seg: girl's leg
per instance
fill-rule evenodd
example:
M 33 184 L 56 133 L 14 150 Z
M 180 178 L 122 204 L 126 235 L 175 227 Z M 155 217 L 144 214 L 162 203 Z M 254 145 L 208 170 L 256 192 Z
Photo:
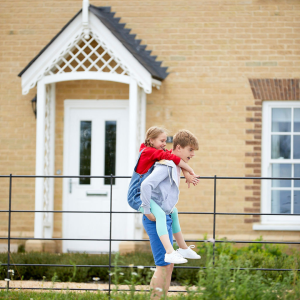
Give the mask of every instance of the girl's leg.
M 154 202 L 156 201 L 151 200 L 150 203 L 151 213 L 155 216 L 156 220 L 156 227 L 157 233 L 165 249 L 167 254 L 173 253 L 174 249 L 170 241 L 167 228 L 166 221 L 166 217 L 165 212 Z
M 182 232 L 180 228 L 178 215 L 178 211 L 176 207 L 175 207 L 171 215 L 172 221 L 173 221 L 172 226 L 173 234 L 179 247 L 178 252 L 185 258 L 195 259 L 199 259 L 202 257 L 199 255 L 194 251 L 190 248 L 196 247 L 194 246 L 187 247 L 189 246 L 187 246 L 183 236 Z
M 187 249 L 188 247 L 185 242 L 180 226 L 179 222 L 178 211 L 176 207 L 174 207 L 173 211 L 171 214 L 172 221 L 172 226 L 173 234 L 178 245 L 180 249 Z

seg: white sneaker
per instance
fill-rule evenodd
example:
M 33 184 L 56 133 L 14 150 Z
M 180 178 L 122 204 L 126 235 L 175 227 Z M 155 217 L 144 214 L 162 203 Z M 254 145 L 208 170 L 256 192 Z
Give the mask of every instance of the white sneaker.
M 166 252 L 165 257 L 165 262 L 178 264 L 185 263 L 188 261 L 184 258 L 183 257 L 178 251 L 177 249 L 177 251 L 173 251 L 171 254 L 167 254 Z
M 182 257 L 192 259 L 199 259 L 202 257 L 196 253 L 196 252 L 191 249 L 192 248 L 196 248 L 194 247 L 196 246 L 192 245 L 190 246 L 186 249 L 179 248 L 177 251 L 181 254 Z

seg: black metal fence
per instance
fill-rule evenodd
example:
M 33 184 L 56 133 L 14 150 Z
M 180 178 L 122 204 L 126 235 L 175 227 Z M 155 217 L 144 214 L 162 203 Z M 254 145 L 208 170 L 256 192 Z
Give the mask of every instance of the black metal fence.
M 0 213 L 8 213 L 8 237 L 0 237 L 0 240 L 7 240 L 8 251 L 7 256 L 7 263 L 0 264 L 7 267 L 7 279 L 10 278 L 11 266 L 28 266 L 67 267 L 74 267 L 74 265 L 50 264 L 15 264 L 10 262 L 10 243 L 14 240 L 54 240 L 99 241 L 104 241 L 109 242 L 109 265 L 75 265 L 79 267 L 108 268 L 110 274 L 113 267 L 111 260 L 112 251 L 111 250 L 111 242 L 130 241 L 137 241 L 135 242 L 150 241 L 147 239 L 112 239 L 112 214 L 140 214 L 139 212 L 113 211 L 112 208 L 113 178 L 123 179 L 132 177 L 126 176 L 116 176 L 112 175 L 108 176 L 35 176 L 15 175 L 9 174 L 11 175 L 0 175 L 0 178 L 9 178 L 9 210 L 0 210 Z M 49 211 L 23 210 L 12 210 L 12 182 L 13 178 L 99 178 L 110 178 L 110 211 L 61 211 L 57 210 Z M 109 214 L 109 239 L 79 239 L 57 238 L 31 238 L 11 237 L 11 217 L 12 213 L 46 213 L 90 213 Z M 300 242 L 259 241 L 252 241 L 216 240 L 216 219 L 217 215 L 247 215 L 252 216 L 257 215 L 300 216 L 300 214 L 272 213 L 241 213 L 219 212 L 216 211 L 217 203 L 217 180 L 300 180 L 300 178 L 285 178 L 281 177 L 277 178 L 273 177 L 217 177 L 216 175 L 212 177 L 198 177 L 202 180 L 213 180 L 214 184 L 213 201 L 213 212 L 179 212 L 179 214 L 198 215 L 213 215 L 213 260 L 215 257 L 215 243 L 234 243 L 241 244 L 245 243 L 274 244 L 299 245 Z M 241 270 L 251 269 L 250 270 L 273 271 L 300 271 L 300 269 L 283 269 L 261 268 L 238 268 Z M 1 287 L 0 289 L 13 289 L 46 290 L 48 288 L 38 288 L 10 287 L 9 280 L 7 280 L 6 287 Z M 175 268 L 182 269 L 205 269 L 205 267 L 183 266 L 175 266 Z M 102 289 L 110 294 L 112 290 L 111 285 L 111 275 L 109 278 L 108 289 Z M 89 289 L 69 288 L 67 290 L 75 290 L 98 291 L 98 289 Z M 186 242 L 207 242 L 204 240 L 186 240 Z M 119 268 L 132 268 L 132 266 L 120 265 Z M 187 292 L 185 291 L 171 290 L 168 292 Z M 63 290 L 60 288 L 51 288 L 51 290 Z M 144 266 L 144 268 L 152 268 L 156 266 Z M 119 291 L 129 291 L 120 289 Z M 231 268 L 231 270 L 235 270 L 235 268 Z M 146 291 L 150 290 L 142 290 Z

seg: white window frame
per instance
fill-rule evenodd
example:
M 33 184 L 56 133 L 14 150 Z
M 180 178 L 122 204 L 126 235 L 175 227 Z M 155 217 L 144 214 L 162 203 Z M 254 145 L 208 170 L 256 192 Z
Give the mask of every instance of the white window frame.
M 300 163 L 300 159 L 271 159 L 271 130 L 272 108 L 300 108 L 300 101 L 264 101 L 262 107 L 262 160 L 261 164 L 262 170 L 262 177 L 272 177 L 271 172 L 271 163 L 287 163 L 289 164 Z M 296 231 L 300 230 L 300 216 L 295 216 L 261 215 L 261 224 L 253 224 L 253 230 L 279 230 Z M 261 213 L 271 213 L 271 180 L 261 180 Z M 290 147 L 294 147 L 292 143 Z M 292 121 L 293 123 L 293 116 Z

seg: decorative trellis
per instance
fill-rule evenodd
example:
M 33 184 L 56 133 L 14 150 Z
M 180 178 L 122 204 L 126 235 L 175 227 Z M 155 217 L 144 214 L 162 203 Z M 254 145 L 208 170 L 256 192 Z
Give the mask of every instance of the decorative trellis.
M 106 45 L 97 38 L 91 31 L 89 40 L 84 39 L 84 33 L 82 33 L 77 37 L 75 39 L 73 43 L 69 44 L 67 48 L 53 62 L 45 71 L 44 75 L 52 75 L 70 72 L 85 72 L 87 71 L 113 73 L 123 75 L 128 75 L 128 70 L 114 54 L 108 49 Z
M 44 158 L 44 176 L 48 176 L 53 174 L 50 174 L 50 150 L 51 152 L 50 146 L 51 138 L 51 124 L 50 120 L 51 108 L 51 104 L 52 86 L 50 85 L 46 85 L 46 90 L 45 113 L 45 138 L 44 143 L 45 147 Z M 43 208 L 44 212 L 49 210 L 50 196 L 50 178 L 44 178 L 43 193 Z M 49 213 L 45 212 L 43 215 L 43 224 L 45 230 L 45 227 L 50 227 Z

